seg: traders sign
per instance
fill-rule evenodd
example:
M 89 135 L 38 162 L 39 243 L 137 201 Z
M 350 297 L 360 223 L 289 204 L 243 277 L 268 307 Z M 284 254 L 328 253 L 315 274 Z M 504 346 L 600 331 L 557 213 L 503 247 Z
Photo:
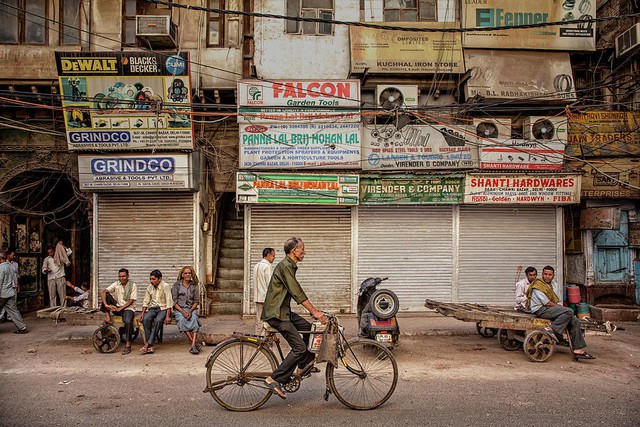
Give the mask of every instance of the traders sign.
M 236 196 L 237 203 L 272 203 L 332 205 L 357 205 L 359 188 L 358 183 L 359 179 L 358 175 L 341 175 L 311 174 L 307 175 L 295 174 L 260 173 L 238 172 L 236 177 L 237 187 Z
M 456 204 L 461 203 L 463 199 L 464 175 L 428 175 L 424 176 L 408 175 L 381 175 L 377 176 L 361 176 L 360 185 L 360 205 L 400 204 Z
M 580 202 L 580 175 L 496 175 L 490 174 L 482 175 L 470 174 L 466 176 L 464 203 L 477 204 L 548 204 L 552 205 L 569 204 L 575 204 Z
M 191 115 L 191 91 L 188 53 L 126 52 L 56 52 L 56 57 L 69 150 L 105 150 L 194 149 Z
M 238 84 L 238 123 L 262 123 L 288 121 L 307 122 L 311 121 L 342 122 L 360 122 L 360 84 L 358 80 L 296 81 L 240 80 Z
M 478 168 L 478 153 L 476 139 L 465 126 L 456 127 L 444 125 L 408 125 L 400 129 L 393 125 L 366 126 L 363 136 L 363 155 L 362 170 L 371 170 L 462 169 L 462 168 Z
M 640 116 L 639 112 L 595 111 L 588 111 L 583 113 L 575 113 L 570 116 L 568 135 L 567 154 L 576 157 L 600 157 L 609 156 L 614 157 L 640 155 Z
M 78 155 L 78 163 L 80 191 L 127 191 L 182 190 L 197 190 L 198 165 L 197 152 L 189 154 L 173 154 L 169 153 L 157 154 L 117 154 L 101 156 Z

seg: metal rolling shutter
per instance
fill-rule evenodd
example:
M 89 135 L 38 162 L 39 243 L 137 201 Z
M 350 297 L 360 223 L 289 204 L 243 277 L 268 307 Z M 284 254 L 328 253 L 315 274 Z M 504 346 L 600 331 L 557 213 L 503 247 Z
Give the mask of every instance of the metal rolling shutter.
M 152 193 L 118 194 L 99 194 L 95 220 L 97 224 L 96 253 L 97 284 L 100 292 L 116 280 L 119 268 L 127 268 L 138 289 L 136 308 L 140 309 L 146 288 L 149 283 L 149 273 L 154 269 L 159 269 L 163 274 L 163 279 L 171 284 L 175 281 L 180 268 L 185 265 L 194 265 L 196 240 L 194 233 L 194 210 L 196 205 L 193 193 Z
M 390 277 L 380 287 L 390 289 L 396 293 L 400 302 L 400 309 L 404 311 L 425 311 L 424 300 L 428 298 L 449 302 L 451 295 L 453 240 L 452 208 L 447 206 L 362 207 L 358 209 L 358 289 L 361 282 L 368 277 Z
M 305 244 L 306 256 L 299 266 L 296 276 L 310 300 L 317 308 L 324 309 L 334 313 L 350 313 L 351 289 L 351 208 L 337 207 L 329 207 L 276 205 L 270 206 L 253 205 L 247 207 L 250 217 L 250 228 L 247 249 L 245 268 L 245 307 L 247 307 L 253 266 L 262 259 L 262 251 L 264 247 L 272 247 L 276 249 L 276 256 L 274 266 L 285 257 L 283 249 L 284 242 L 292 236 L 300 237 Z M 292 302 L 292 308 L 298 312 L 307 312 L 304 308 Z
M 542 268 L 546 265 L 558 266 L 557 242 L 556 215 L 556 207 L 522 207 L 460 206 L 459 261 L 459 288 L 458 301 L 463 302 L 506 305 L 513 305 L 515 296 L 514 290 L 516 269 L 519 265 L 524 266 L 520 278 L 524 278 L 524 269 L 530 265 L 536 267 L 540 277 Z

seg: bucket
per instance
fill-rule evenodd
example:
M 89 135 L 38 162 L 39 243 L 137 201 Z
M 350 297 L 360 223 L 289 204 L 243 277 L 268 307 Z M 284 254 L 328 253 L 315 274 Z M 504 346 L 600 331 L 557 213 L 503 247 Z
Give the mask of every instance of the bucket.
M 579 303 L 577 306 L 577 316 L 580 320 L 586 317 L 590 317 L 590 309 L 588 304 L 584 303 Z
M 568 307 L 574 312 L 575 315 L 577 307 L 576 304 L 572 303 L 568 303 Z
M 567 299 L 569 303 L 573 303 L 575 304 L 580 303 L 581 299 L 580 289 L 579 287 L 574 285 L 569 285 L 571 286 L 567 286 Z

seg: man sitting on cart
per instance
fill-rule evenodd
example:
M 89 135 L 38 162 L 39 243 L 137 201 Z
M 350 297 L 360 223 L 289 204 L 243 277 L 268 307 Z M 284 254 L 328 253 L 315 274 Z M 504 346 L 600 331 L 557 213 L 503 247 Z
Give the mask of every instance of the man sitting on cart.
M 135 315 L 135 310 L 134 303 L 137 298 L 137 287 L 135 283 L 129 280 L 129 271 L 123 267 L 118 273 L 118 280 L 113 283 L 101 292 L 101 296 L 102 304 L 100 310 L 106 314 L 106 320 L 104 326 L 112 323 L 112 319 L 111 315 L 121 316 L 125 326 L 126 341 L 126 345 L 121 354 L 129 354 L 131 351 L 131 345 L 133 329 L 133 323 Z
M 552 324 L 544 328 L 543 331 L 550 335 L 554 341 L 558 342 L 562 340 L 563 333 L 568 328 L 573 347 L 573 356 L 576 361 L 583 359 L 590 360 L 596 358 L 583 350 L 587 346 L 580 327 L 580 321 L 574 314 L 573 310 L 558 304 L 559 300 L 551 285 L 555 275 L 555 270 L 550 266 L 545 266 L 542 271 L 542 279 L 535 279 L 531 284 L 527 292 L 527 309 L 538 317 L 551 320 Z

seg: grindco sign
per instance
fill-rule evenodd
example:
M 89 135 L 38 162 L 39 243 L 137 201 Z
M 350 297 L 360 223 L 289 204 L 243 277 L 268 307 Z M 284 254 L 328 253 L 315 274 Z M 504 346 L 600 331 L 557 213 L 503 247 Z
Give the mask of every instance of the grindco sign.
M 277 81 L 243 80 L 238 82 L 238 123 L 272 123 L 284 120 L 305 122 L 323 120 L 321 121 L 359 122 L 360 84 L 358 80 L 330 81 Z

